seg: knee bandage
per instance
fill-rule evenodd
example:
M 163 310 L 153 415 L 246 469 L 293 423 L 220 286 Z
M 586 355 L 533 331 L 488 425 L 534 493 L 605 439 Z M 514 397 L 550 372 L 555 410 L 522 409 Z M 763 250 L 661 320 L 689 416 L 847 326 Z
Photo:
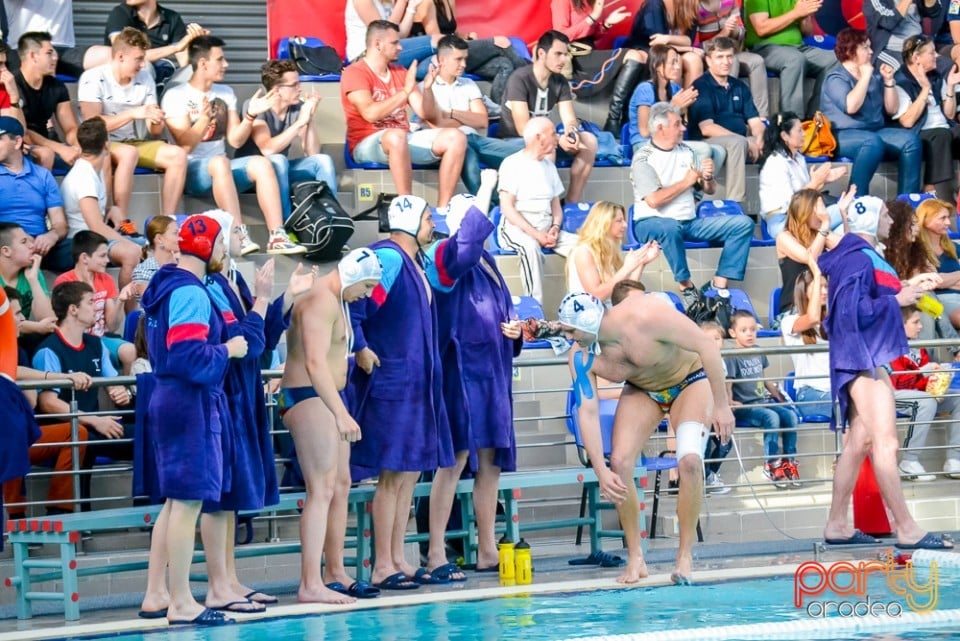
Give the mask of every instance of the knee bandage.
M 679 424 L 676 428 L 676 455 L 677 461 L 681 460 L 687 455 L 693 454 L 703 460 L 706 444 L 709 437 L 709 432 L 707 428 L 704 424 L 693 421 L 687 421 Z

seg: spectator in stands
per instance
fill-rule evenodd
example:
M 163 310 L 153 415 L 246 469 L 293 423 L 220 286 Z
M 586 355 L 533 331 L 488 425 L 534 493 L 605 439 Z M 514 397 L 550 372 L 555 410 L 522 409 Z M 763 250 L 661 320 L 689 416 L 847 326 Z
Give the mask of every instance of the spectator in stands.
M 55 72 L 59 74 L 79 78 L 83 70 L 107 62 L 97 47 L 77 46 L 75 36 L 72 0 L 5 0 L 6 8 L 9 12 L 10 20 L 10 31 L 8 42 L 19 42 L 25 34 L 41 32 L 50 34 L 49 40 L 55 49 Z M 24 54 L 20 46 L 20 57 L 22 65 Z
M 578 55 L 563 60 L 562 74 L 572 81 L 573 92 L 584 98 L 598 94 L 613 83 L 612 92 L 604 128 L 618 138 L 627 114 L 623 111 L 642 75 L 643 65 L 647 60 L 646 50 L 625 48 L 613 50 L 600 50 L 595 48 L 596 41 L 611 28 L 629 18 L 631 13 L 623 6 L 607 11 L 607 0 L 551 0 L 552 28 L 561 33 L 570 41 L 577 43 Z M 521 131 L 523 127 L 518 124 L 517 131 Z
M 95 291 L 85 282 L 64 282 L 55 286 L 51 298 L 57 321 L 57 331 L 42 342 L 33 358 L 33 368 L 50 373 L 50 378 L 59 378 L 52 373 L 83 372 L 93 378 L 114 377 L 119 375 L 111 360 L 107 346 L 102 339 L 91 332 L 97 322 L 98 314 L 95 305 Z M 66 388 L 42 390 L 39 395 L 38 414 L 69 414 L 71 399 L 76 398 L 80 423 L 88 429 L 90 441 L 130 438 L 133 427 L 126 427 L 119 416 L 95 416 L 90 414 L 103 410 L 98 400 L 100 388 L 92 387 L 84 391 Z M 130 458 L 133 446 L 126 444 L 107 448 L 88 446 L 83 462 L 83 468 L 89 470 L 98 454 L 108 454 L 116 458 Z M 130 391 L 123 385 L 112 385 L 105 387 L 110 400 L 116 407 L 129 407 L 133 401 Z M 83 496 L 89 498 L 89 474 L 82 480 Z
M 28 334 L 32 338 L 36 335 L 43 336 L 55 330 L 55 320 L 45 279 L 40 270 L 41 256 L 35 252 L 33 239 L 18 224 L 2 222 L 0 226 L 0 286 L 14 287 L 18 295 L 17 300 L 25 320 L 18 326 L 18 335 Z
M 693 46 L 698 28 L 697 20 L 698 13 L 696 0 L 646 0 L 637 10 L 627 42 L 627 46 L 647 51 L 654 45 L 671 45 L 680 53 L 682 68 L 683 86 L 688 87 L 703 74 L 703 51 Z
M 499 108 L 507 80 L 514 70 L 529 64 L 529 60 L 521 56 L 514 50 L 512 42 L 505 36 L 496 36 L 479 39 L 476 33 L 458 34 L 454 0 L 424 0 L 420 6 L 426 8 L 426 14 L 421 22 L 415 22 L 412 33 L 422 32 L 429 35 L 458 35 L 466 41 L 468 49 L 465 72 L 490 82 L 489 105 L 484 98 L 484 103 L 487 107 L 497 109 L 494 115 L 499 116 Z M 438 56 L 440 52 L 439 40 L 436 45 Z
M 757 54 L 744 49 L 746 30 L 741 16 L 741 0 L 699 0 L 696 22 L 698 40 L 701 47 L 712 38 L 720 36 L 729 38 L 737 44 L 737 49 L 731 68 L 730 75 L 737 78 L 747 75 L 749 87 L 760 117 L 766 121 L 769 117 L 769 98 L 767 74 L 763 58 Z
M 955 120 L 958 104 L 955 92 L 960 80 L 960 71 L 954 64 L 947 75 L 939 73 L 937 66 L 937 55 L 934 40 L 927 36 L 919 35 L 907 38 L 903 45 L 903 64 L 894 76 L 899 103 L 899 108 L 893 116 L 901 126 L 914 132 L 919 136 L 922 145 L 924 168 L 923 191 L 935 191 L 941 200 L 953 201 L 955 194 L 953 187 L 953 160 L 960 159 L 960 125 Z
M 893 389 L 885 365 L 909 351 L 898 307 L 915 303 L 924 291 L 934 286 L 938 278 L 934 274 L 902 284 L 894 271 L 875 250 L 875 244 L 886 241 L 890 220 L 883 202 L 869 195 L 854 201 L 850 231 L 833 250 L 820 256 L 819 265 L 829 284 L 828 310 L 844 310 L 848 313 L 828 313 L 823 322 L 830 341 L 831 392 L 840 407 L 830 427 L 845 431 L 849 428 L 834 474 L 833 500 L 824 532 L 826 543 L 876 544 L 877 540 L 853 528 L 848 520 L 850 498 L 864 458 L 870 453 L 884 504 L 890 510 L 897 525 L 896 534 L 899 547 L 913 549 L 950 549 L 954 544 L 923 530 L 912 517 L 906 505 L 899 479 L 897 458 L 898 442 Z
M 563 211 L 560 203 L 563 187 L 554 163 L 549 159 L 556 149 L 557 135 L 551 121 L 544 117 L 533 117 L 526 121 L 524 129 L 524 149 L 506 158 L 500 168 L 499 189 L 502 216 L 498 231 L 501 246 L 518 252 L 524 293 L 543 303 L 543 249 L 550 249 L 565 257 L 576 243 L 576 236 L 562 230 Z
M 26 142 L 30 145 L 29 154 L 46 169 L 53 169 L 55 165 L 62 169 L 72 165 L 79 156 L 80 151 L 76 144 L 77 119 L 66 86 L 55 77 L 58 57 L 49 32 L 28 32 L 19 37 L 18 48 L 21 68 L 14 74 L 19 89 L 27 131 Z M 59 136 L 58 129 L 64 135 L 62 141 Z
M 907 479 L 922 482 L 934 481 L 936 476 L 927 472 L 919 460 L 926 447 L 931 423 L 937 415 L 945 414 L 951 416 L 946 428 L 948 439 L 943 472 L 952 478 L 960 478 L 960 397 L 953 394 L 944 394 L 945 389 L 931 393 L 931 382 L 935 386 L 936 376 L 949 376 L 948 372 L 936 373 L 943 368 L 940 364 L 932 362 L 926 348 L 911 348 L 909 352 L 890 363 L 890 377 L 894 390 L 894 397 L 899 402 L 911 402 L 915 404 L 916 412 L 913 424 L 909 428 L 901 452 L 900 473 Z M 921 314 L 916 305 L 901 307 L 905 333 L 908 340 L 918 340 L 921 332 Z
M 118 35 L 127 27 L 133 28 L 145 33 L 149 39 L 151 46 L 146 52 L 146 62 L 153 64 L 154 76 L 158 84 L 169 82 L 171 78 L 178 70 L 189 71 L 189 58 L 188 47 L 194 38 L 204 35 L 209 35 L 209 31 L 196 23 L 185 24 L 180 14 L 174 10 L 161 5 L 155 0 L 126 0 L 113 8 L 107 18 L 105 29 L 105 44 L 109 46 L 113 45 Z
M 9 69 L 7 65 L 8 55 L 10 50 L 6 43 L 0 41 L 0 116 L 7 116 L 12 117 L 20 121 L 22 125 L 26 126 L 20 101 L 20 92 L 14 75 Z
M 934 293 L 944 306 L 944 314 L 955 328 L 960 328 L 960 260 L 958 260 L 958 246 L 949 236 L 952 221 L 955 215 L 955 207 L 949 202 L 933 199 L 928 199 L 917 205 L 916 214 L 919 227 L 918 238 L 921 242 L 930 267 L 923 271 L 935 271 L 939 273 L 942 280 Z
M 272 164 L 278 180 L 284 222 L 288 219 L 292 210 L 291 195 L 294 184 L 305 181 L 325 181 L 335 194 L 337 182 L 333 160 L 330 156 L 320 153 L 321 144 L 312 119 L 321 97 L 313 93 L 303 98 L 298 72 L 292 60 L 270 60 L 261 67 L 261 81 L 271 99 L 271 107 L 253 119 L 251 135 L 236 153 L 237 157 L 260 155 L 266 156 Z M 288 159 L 291 144 L 298 138 L 304 157 Z M 244 113 L 248 113 L 249 101 L 243 107 Z
M 689 111 L 692 138 L 706 140 L 725 149 L 727 154 L 725 178 L 725 198 L 741 202 L 746 199 L 745 161 L 755 162 L 759 159 L 762 149 L 765 126 L 758 113 L 748 86 L 730 74 L 736 46 L 733 40 L 723 37 L 710 39 L 705 47 L 708 72 L 692 83 L 698 94 Z
M 866 32 L 847 28 L 838 33 L 835 54 L 841 64 L 829 72 L 822 88 L 821 109 L 830 121 L 837 141 L 836 155 L 853 158 L 851 181 L 861 196 L 869 193 L 870 181 L 883 159 L 898 159 L 897 193 L 913 193 L 919 191 L 922 150 L 920 141 L 916 134 L 898 127 L 886 127 L 886 118 L 896 114 L 899 104 L 893 66 L 880 62 L 876 72 L 871 61 L 871 48 Z
M 787 212 L 785 228 L 776 237 L 776 248 L 782 286 L 779 314 L 791 311 L 795 299 L 793 288 L 799 275 L 807 270 L 810 262 L 817 259 L 825 249 L 831 249 L 838 243 L 844 230 L 835 233 L 832 217 L 825 205 L 821 193 L 813 189 L 803 188 L 792 196 Z M 855 194 L 855 187 L 851 187 L 842 197 L 837 206 L 842 218 L 845 222 L 847 212 Z
M 781 318 L 780 325 L 784 343 L 787 347 L 806 345 L 828 345 L 828 338 L 821 322 L 826 313 L 827 285 L 814 259 L 810 261 L 809 268 L 798 276 L 793 288 L 794 296 L 791 303 L 792 311 Z M 831 403 L 829 357 L 827 351 L 811 353 L 791 353 L 796 382 L 794 386 L 796 406 L 802 417 L 833 415 L 833 407 Z
M 260 88 L 249 101 L 246 115 L 242 119 L 238 116 L 236 95 L 229 86 L 221 84 L 228 66 L 224 53 L 224 41 L 208 35 L 194 38 L 190 44 L 189 51 L 193 74 L 189 82 L 172 87 L 165 92 L 161 104 L 166 124 L 175 142 L 188 151 L 185 192 L 196 197 L 212 195 L 218 207 L 231 212 L 243 238 L 241 253 L 245 255 L 260 250 L 260 246 L 251 240 L 240 210 L 239 194 L 253 188 L 269 232 L 267 253 L 292 255 L 305 253 L 306 249 L 292 242 L 283 228 L 283 214 L 277 177 L 270 160 L 259 156 L 229 159 L 226 155 L 226 144 L 238 148 L 246 142 L 253 128 L 253 120 L 271 108 L 271 100 Z
M 832 166 L 830 162 L 817 163 L 809 170 L 805 157 L 801 152 L 804 142 L 804 133 L 800 116 L 791 112 L 782 112 L 776 116 L 765 130 L 760 160 L 759 191 L 760 213 L 766 223 L 767 234 L 774 239 L 786 226 L 788 207 L 794 194 L 802 189 L 810 189 L 820 193 L 827 184 L 841 179 L 848 172 L 845 166 Z M 839 209 L 833 205 L 828 210 L 831 217 L 831 229 L 837 227 L 841 222 Z
M 82 282 L 90 286 L 93 292 L 93 302 L 95 310 L 95 319 L 89 328 L 89 333 L 99 338 L 115 361 L 122 364 L 122 371 L 127 374 L 136 356 L 133 345 L 115 336 L 106 336 L 118 332 L 122 323 L 123 313 L 122 305 L 135 296 L 136 289 L 132 283 L 128 283 L 122 290 L 118 290 L 113 278 L 106 270 L 109 263 L 108 250 L 109 240 L 94 231 L 85 230 L 79 232 L 74 236 L 72 246 L 75 268 L 60 275 L 54 282 L 54 286 L 69 282 Z
M 566 264 L 567 289 L 568 293 L 587 292 L 610 306 L 611 292 L 618 282 L 625 280 L 640 281 L 645 266 L 654 260 L 659 254 L 659 247 L 655 241 L 650 241 L 640 248 L 627 252 L 624 257 L 621 249 L 627 228 L 626 211 L 621 205 L 605 201 L 601 201 L 594 204 L 577 234 L 577 244 L 569 253 Z
M 168 622 L 219 625 L 231 621 L 222 614 L 197 604 L 190 590 L 189 570 L 192 560 L 197 522 L 203 500 L 219 500 L 223 488 L 224 456 L 218 405 L 223 406 L 223 381 L 231 359 L 243 358 L 247 352 L 246 338 L 237 335 L 221 343 L 226 331 L 222 315 L 214 307 L 202 279 L 217 269 L 225 254 L 225 238 L 216 219 L 197 214 L 186 219 L 179 232 L 181 254 L 180 264 L 163 266 L 144 294 L 143 303 L 146 315 L 154 320 L 147 329 L 148 352 L 157 377 L 146 421 L 155 442 L 159 495 L 167 498 L 154 526 L 148 573 L 148 588 L 141 606 L 143 616 L 158 618 L 166 616 Z M 226 519 L 216 519 L 207 530 L 206 544 L 222 546 L 214 554 L 222 554 L 226 544 Z M 165 565 L 169 564 L 169 593 L 165 584 Z
M 816 109 L 816 102 L 821 93 L 820 89 L 828 71 L 836 65 L 836 59 L 826 50 L 804 44 L 803 37 L 813 35 L 813 16 L 823 4 L 823 0 L 745 0 L 744 5 L 746 17 L 746 46 L 764 59 L 767 70 L 778 74 L 780 81 L 780 110 L 810 116 Z M 804 98 L 804 77 L 812 77 L 816 80 L 812 93 Z
M 934 34 L 939 32 L 946 16 L 948 2 L 942 2 L 938 0 L 871 0 L 863 3 L 863 15 L 865 19 L 873 56 L 872 61 L 886 64 L 897 70 L 906 59 L 903 46 L 910 37 L 920 36 L 925 33 Z M 928 25 L 929 31 L 925 29 L 924 22 Z
M 55 180 L 49 171 L 35 164 L 23 155 L 24 130 L 19 121 L 9 117 L 0 117 L 0 193 L 17 194 L 17 198 L 5 198 L 0 201 L 0 222 L 15 223 L 21 226 L 25 232 L 33 237 L 34 252 L 42 256 L 44 268 L 60 271 L 69 269 L 72 262 L 70 251 L 70 242 L 66 240 L 67 226 L 61 194 Z
M 345 16 L 346 38 L 346 59 L 354 62 L 367 53 L 372 44 L 369 35 L 370 26 L 375 22 L 391 22 L 397 31 L 399 47 L 392 62 L 397 62 L 402 68 L 410 68 L 413 62 L 424 63 L 435 51 L 435 47 L 440 38 L 440 33 L 415 37 L 410 37 L 414 22 L 421 22 L 427 18 L 429 1 L 421 0 L 346 0 Z M 426 72 L 425 64 L 420 77 Z
M 186 178 L 187 154 L 184 149 L 159 139 L 164 129 L 164 114 L 157 104 L 157 95 L 154 81 L 144 67 L 146 54 L 151 44 L 144 33 L 128 27 L 113 39 L 111 63 L 90 69 L 81 76 L 78 89 L 78 99 L 83 120 L 101 116 L 109 133 L 111 160 L 114 166 L 113 200 L 123 213 L 128 215 L 133 188 L 134 172 L 137 167 L 162 171 L 161 213 L 172 214 L 178 212 Z
M 720 241 L 723 247 L 715 275 L 704 287 L 725 288 L 729 279 L 742 280 L 745 272 L 753 229 L 753 221 L 745 215 L 720 216 L 704 218 L 697 217 L 694 189 L 699 188 L 707 195 L 715 192 L 713 161 L 709 159 L 699 161 L 692 149 L 682 142 L 684 128 L 679 110 L 666 103 L 656 103 L 650 110 L 649 123 L 652 140 L 634 155 L 631 173 L 634 186 L 634 230 L 637 241 L 657 240 L 676 280 L 680 285 L 685 308 L 699 299 L 699 294 L 691 278 L 683 243 L 687 240 Z
M 415 68 L 406 70 L 395 64 L 400 48 L 396 24 L 377 19 L 367 26 L 367 47 L 362 59 L 345 68 L 340 82 L 341 100 L 346 117 L 347 147 L 354 160 L 360 163 L 372 162 L 388 164 L 397 191 L 404 195 L 412 192 L 412 164 L 433 164 L 439 161 L 437 207 L 445 207 L 455 192 L 457 181 L 462 168 L 467 145 L 465 135 L 456 128 L 425 129 L 410 133 L 407 112 L 408 104 L 422 118 L 423 97 L 417 88 Z
M 572 161 L 570 172 L 570 182 L 566 196 L 567 202 L 581 202 L 583 190 L 591 174 L 598 147 L 597 139 L 591 133 L 580 131 L 569 83 L 561 73 L 570 56 L 569 49 L 569 37 L 557 31 L 547 31 L 538 41 L 534 49 L 534 64 L 519 69 L 512 74 L 507 84 L 498 132 L 499 138 L 509 138 L 519 136 L 530 118 L 540 116 L 548 117 L 556 106 L 563 128 L 563 133 L 559 140 L 558 158 Z M 622 100 L 627 101 L 628 92 Z
M 40 427 L 41 436 L 29 450 L 29 459 L 31 466 L 53 462 L 54 475 L 50 479 L 46 510 L 48 515 L 72 512 L 76 498 L 73 491 L 73 467 L 74 447 L 62 443 L 72 443 L 72 431 L 70 422 L 44 425 Z M 50 373 L 28 367 L 23 363 L 30 363 L 21 347 L 18 355 L 19 365 L 16 369 L 16 381 L 35 381 L 48 379 Z M 21 306 L 20 294 L 13 288 L 3 287 L 15 319 L 18 337 L 26 321 Z M 23 493 L 23 477 L 18 477 L 3 483 L 3 503 L 7 505 L 21 501 Z M 54 378 L 71 380 L 75 389 L 82 391 L 88 390 L 92 380 L 90 376 L 83 372 L 60 373 Z M 37 390 L 22 390 L 32 408 L 36 405 L 38 394 Z M 79 424 L 77 434 L 77 442 L 87 442 L 87 428 Z M 10 511 L 8 507 L 8 516 L 12 519 L 25 518 L 25 510 Z M 83 460 L 85 447 L 81 445 L 77 449 L 77 455 Z M 55 445 L 44 445 L 51 442 Z
M 698 91 L 694 87 L 682 88 L 678 82 L 681 78 L 681 66 L 679 54 L 674 47 L 667 45 L 653 45 L 649 51 L 649 67 L 651 80 L 640 83 L 632 95 L 629 105 L 629 125 L 630 143 L 635 152 L 650 140 L 649 114 L 651 106 L 658 102 L 667 102 L 685 113 L 698 97 Z M 697 153 L 700 158 L 713 158 L 715 171 L 724 166 L 726 155 L 725 149 L 718 145 L 713 145 L 701 140 L 687 140 L 686 144 Z
M 99 116 L 83 122 L 78 129 L 77 137 L 81 150 L 81 154 L 60 185 L 68 226 L 68 238 L 72 240 L 79 231 L 90 230 L 107 239 L 109 261 L 120 267 L 118 282 L 121 289 L 130 282 L 134 268 L 140 263 L 141 246 L 120 232 L 127 222 L 123 217 L 123 210 L 116 206 L 109 206 L 108 189 L 104 181 L 104 166 L 109 160 L 107 125 Z
M 769 364 L 767 357 L 763 356 L 733 356 L 725 358 L 730 404 L 738 424 L 753 427 L 761 427 L 764 431 L 765 462 L 763 468 L 764 476 L 780 488 L 800 486 L 796 454 L 798 415 L 781 392 L 775 380 L 761 380 Z M 751 311 L 738 309 L 732 314 L 729 332 L 737 349 L 748 349 L 756 346 L 757 322 Z M 782 457 L 780 446 L 782 438 Z
M 146 227 L 145 234 L 147 243 L 142 250 L 141 261 L 133 271 L 132 280 L 137 286 L 138 296 L 142 294 L 154 274 L 163 266 L 169 264 L 176 264 L 179 258 L 178 237 L 178 228 L 175 218 L 168 216 L 159 215 L 151 218 Z
M 380 591 L 364 581 L 353 581 L 346 573 L 343 557 L 348 513 L 348 497 L 351 483 L 350 464 L 350 445 L 361 438 L 360 427 L 349 412 L 343 392 L 348 379 L 348 356 L 351 345 L 348 323 L 343 316 L 343 306 L 371 295 L 382 277 L 382 266 L 373 251 L 363 248 L 351 252 L 342 259 L 336 269 L 318 279 L 315 287 L 295 302 L 288 334 L 288 355 L 277 403 L 281 418 L 293 437 L 305 482 L 306 496 L 300 527 L 302 558 L 298 602 L 352 603 L 356 598 L 372 598 Z

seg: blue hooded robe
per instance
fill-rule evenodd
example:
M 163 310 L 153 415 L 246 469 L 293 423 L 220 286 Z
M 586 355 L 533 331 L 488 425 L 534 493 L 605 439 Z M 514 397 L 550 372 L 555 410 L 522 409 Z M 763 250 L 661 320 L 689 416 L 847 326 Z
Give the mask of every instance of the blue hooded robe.
M 436 295 L 428 292 L 424 274 L 396 242 L 386 239 L 371 245 L 381 262 L 384 275 L 370 297 L 349 304 L 355 353 L 368 346 L 379 356 L 380 364 L 369 376 L 360 367 L 352 367 L 348 383 L 352 411 L 364 435 L 351 449 L 351 467 L 355 479 L 376 474 L 379 470 L 421 472 L 452 466 L 455 460 L 451 431 L 443 401 L 442 380 L 437 328 Z M 441 241 L 429 249 L 435 257 L 425 269 L 438 272 L 429 280 L 451 284 L 480 259 L 485 235 L 474 242 L 461 244 L 453 238 Z M 460 230 L 491 223 L 476 209 L 481 221 L 468 213 Z
M 191 273 L 174 265 L 165 265 L 152 278 L 141 300 L 146 316 L 146 338 L 149 358 L 153 365 L 156 384 L 148 406 L 147 429 L 155 455 L 159 493 L 162 498 L 185 500 L 217 500 L 231 488 L 231 480 L 225 473 L 225 461 L 232 461 L 232 452 L 224 450 L 221 433 L 223 423 L 230 420 L 223 386 L 229 363 L 228 351 L 225 344 L 226 329 L 202 282 Z
M 891 266 L 862 238 L 855 234 L 846 234 L 833 250 L 820 256 L 818 265 L 829 283 L 827 313 L 823 323 L 830 341 L 829 352 L 832 402 L 840 402 L 840 422 L 838 426 L 836 417 L 831 418 L 831 429 L 846 429 L 850 399 L 848 386 L 860 372 L 873 372 L 909 351 L 899 304 L 895 297 L 902 287 L 899 277 Z
M 242 276 L 236 273 L 239 298 L 222 273 L 208 274 L 205 285 L 226 326 L 227 337 L 242 336 L 247 340 L 248 351 L 244 359 L 231 359 L 224 387 L 230 411 L 230 422 L 224 425 L 223 437 L 230 440 L 234 457 L 231 488 L 217 501 L 204 501 L 203 512 L 255 510 L 280 502 L 273 445 L 265 402 L 261 372 L 261 355 L 274 349 L 289 324 L 289 315 L 283 314 L 283 296 L 279 297 L 268 306 L 265 320 L 257 313 L 249 311 L 253 306 L 254 300 Z
M 516 470 L 516 445 L 513 421 L 512 388 L 513 360 L 522 350 L 522 339 L 510 340 L 503 335 L 500 324 L 515 317 L 511 295 L 493 257 L 483 250 L 480 259 L 465 271 L 459 265 L 455 269 L 461 274 L 451 286 L 444 282 L 434 284 L 437 294 L 440 350 L 443 372 L 443 395 L 452 434 L 454 452 L 470 451 L 470 470 L 477 471 L 477 449 L 495 449 L 494 464 L 506 471 Z M 484 216 L 481 221 L 462 227 L 447 243 L 462 247 L 458 255 L 472 257 L 472 247 L 481 246 L 494 227 Z

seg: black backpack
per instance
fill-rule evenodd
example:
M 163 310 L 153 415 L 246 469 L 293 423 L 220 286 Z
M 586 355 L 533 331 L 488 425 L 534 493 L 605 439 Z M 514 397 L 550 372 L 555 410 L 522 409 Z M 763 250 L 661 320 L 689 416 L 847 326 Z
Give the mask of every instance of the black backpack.
M 291 37 L 288 41 L 288 50 L 289 56 L 296 66 L 301 75 L 315 76 L 332 75 L 339 75 L 343 70 L 343 63 L 337 51 L 332 46 L 312 46 L 304 44 L 305 40 L 300 37 Z
M 291 197 L 293 210 L 284 227 L 288 234 L 294 234 L 298 243 L 308 248 L 304 258 L 319 261 L 339 260 L 344 246 L 354 232 L 354 224 L 347 212 L 341 206 L 325 181 L 305 181 L 295 185 Z
M 734 311 L 729 294 L 723 296 L 718 292 L 711 297 L 700 293 L 697 301 L 686 310 L 686 315 L 697 324 L 705 322 L 717 322 L 725 332 L 730 328 L 732 315 Z

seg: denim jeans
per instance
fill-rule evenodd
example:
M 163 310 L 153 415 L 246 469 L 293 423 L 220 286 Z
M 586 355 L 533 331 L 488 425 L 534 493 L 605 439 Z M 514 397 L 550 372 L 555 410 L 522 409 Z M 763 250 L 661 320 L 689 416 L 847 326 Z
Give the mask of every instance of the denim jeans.
M 498 170 L 504 158 L 523 149 L 524 145 L 522 138 L 509 138 L 505 139 L 493 138 L 478 134 L 467 134 L 467 149 L 461 174 L 464 184 L 470 193 L 476 194 L 479 188 L 481 164 Z
M 633 222 L 636 238 L 641 243 L 657 239 L 677 283 L 687 281 L 691 275 L 685 255 L 684 241 L 721 241 L 723 246 L 716 272 L 717 276 L 735 280 L 743 280 L 747 263 L 754 226 L 753 220 L 745 215 L 731 215 L 727 216 L 698 217 L 688 221 L 680 221 L 663 217 L 642 218 Z
M 795 391 L 796 397 L 796 406 L 802 417 L 806 419 L 811 416 L 817 415 L 824 416 L 831 416 L 833 412 L 833 406 L 831 400 L 831 393 L 819 390 L 809 386 L 798 386 Z
M 914 193 L 920 190 L 920 172 L 922 157 L 922 145 L 919 137 L 914 133 L 905 129 L 889 127 L 874 131 L 859 129 L 839 129 L 835 133 L 838 145 L 836 153 L 838 157 L 846 156 L 853 159 L 850 183 L 857 185 L 857 196 L 869 194 L 870 180 L 876 172 L 882 160 L 898 159 L 898 193 Z
M 790 457 L 796 454 L 797 433 L 795 429 L 788 429 L 782 432 L 777 431 L 783 428 L 796 428 L 798 421 L 797 414 L 790 407 L 770 405 L 765 402 L 759 402 L 733 408 L 733 412 L 738 425 L 763 428 L 766 432 L 764 436 L 764 449 L 768 461 L 774 461 L 780 458 L 779 437 L 783 439 L 783 457 Z
M 276 173 L 279 185 L 283 219 L 285 222 L 289 217 L 292 211 L 291 194 L 293 187 L 296 183 L 308 181 L 325 181 L 335 194 L 337 187 L 334 163 L 330 156 L 323 154 L 318 154 L 292 160 L 281 154 L 273 154 L 267 157 L 271 162 Z
M 705 475 L 718 472 L 722 464 L 722 459 L 724 459 L 732 448 L 733 441 L 731 439 L 724 445 L 715 434 L 711 434 L 708 440 L 704 455 L 704 460 L 717 459 L 710 462 L 705 463 Z
M 190 158 L 187 163 L 187 173 L 184 192 L 194 197 L 202 197 L 212 195 L 213 181 L 207 168 L 211 158 Z M 230 164 L 235 185 L 238 193 L 243 193 L 253 188 L 255 184 L 249 177 L 246 168 L 252 156 L 230 159 Z
M 405 38 L 400 41 L 402 47 L 396 64 L 408 69 L 414 61 L 418 61 L 417 79 L 421 80 L 425 77 L 429 66 L 426 62 L 434 53 L 434 49 L 431 43 L 432 36 L 428 35 L 409 38 Z

